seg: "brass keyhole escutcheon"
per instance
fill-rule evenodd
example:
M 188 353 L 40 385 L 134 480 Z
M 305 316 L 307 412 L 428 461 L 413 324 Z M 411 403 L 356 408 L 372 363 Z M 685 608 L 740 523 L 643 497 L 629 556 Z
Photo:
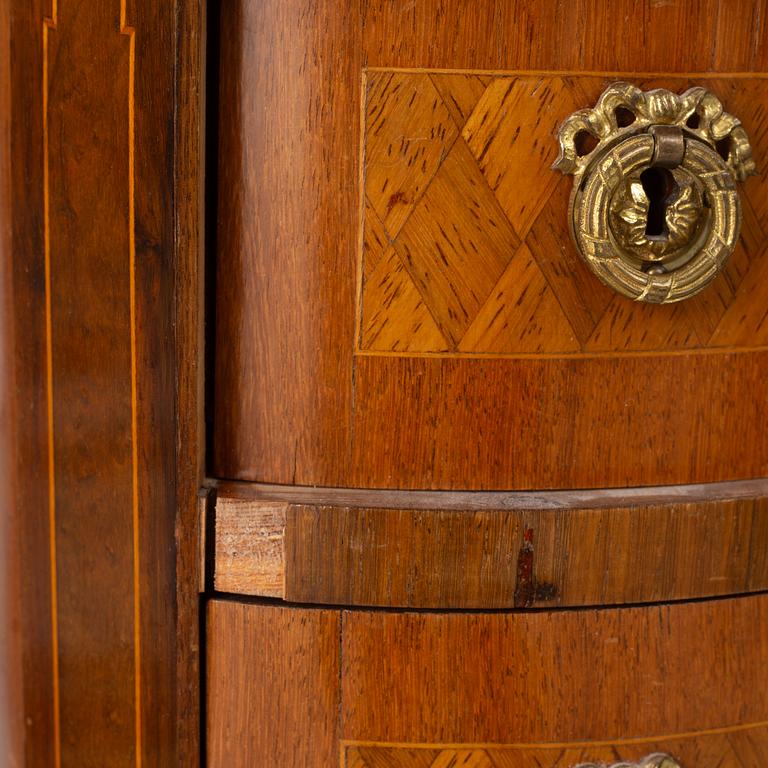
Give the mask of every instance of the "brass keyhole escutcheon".
M 594 108 L 575 112 L 563 124 L 559 132 L 560 154 L 554 167 L 575 177 L 569 212 L 571 232 L 579 252 L 594 273 L 606 284 L 631 299 L 653 303 L 668 303 L 683 300 L 703 290 L 722 268 L 736 245 L 741 221 L 741 208 L 736 183 L 756 172 L 747 135 L 736 118 L 726 113 L 716 96 L 702 88 L 693 88 L 680 95 L 661 89 L 644 92 L 628 83 L 614 83 L 605 90 Z
M 651 167 L 642 172 L 639 177 L 640 186 L 629 190 L 633 200 L 632 191 L 638 196 L 641 189 L 648 201 L 647 214 L 645 224 L 645 235 L 649 242 L 668 243 L 677 233 L 670 234 L 669 226 L 667 222 L 668 207 L 678 205 L 684 196 L 680 193 L 681 187 L 670 170 L 663 168 Z

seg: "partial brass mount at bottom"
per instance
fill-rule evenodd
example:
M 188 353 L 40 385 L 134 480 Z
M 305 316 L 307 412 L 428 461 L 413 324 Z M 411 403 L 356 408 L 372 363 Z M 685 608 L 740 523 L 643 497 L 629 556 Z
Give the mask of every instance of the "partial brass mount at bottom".
M 646 757 L 640 761 L 635 763 L 625 762 L 618 763 L 608 766 L 604 764 L 588 763 L 579 764 L 573 768 L 682 768 L 678 762 L 667 754 L 656 753 Z

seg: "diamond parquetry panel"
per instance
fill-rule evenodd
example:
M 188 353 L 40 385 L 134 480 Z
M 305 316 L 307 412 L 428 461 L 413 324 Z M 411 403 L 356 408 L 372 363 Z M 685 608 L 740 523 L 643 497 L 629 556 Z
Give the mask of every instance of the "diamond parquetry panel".
M 592 103 L 610 80 L 594 76 L 377 71 L 365 74 L 364 198 L 358 351 L 369 354 L 548 355 L 558 356 L 768 346 L 768 213 L 765 190 L 768 179 L 768 119 L 754 106 L 768 102 L 768 81 L 761 79 L 715 79 L 691 81 L 672 77 L 637 82 L 643 88 L 664 87 L 679 91 L 698 83 L 714 91 L 741 118 L 752 142 L 760 176 L 748 180 L 741 191 L 744 216 L 740 241 L 724 272 L 701 294 L 682 303 L 662 306 L 634 303 L 603 286 L 579 259 L 568 233 L 567 211 L 571 180 L 550 169 L 557 152 L 556 132 L 560 121 L 572 111 Z

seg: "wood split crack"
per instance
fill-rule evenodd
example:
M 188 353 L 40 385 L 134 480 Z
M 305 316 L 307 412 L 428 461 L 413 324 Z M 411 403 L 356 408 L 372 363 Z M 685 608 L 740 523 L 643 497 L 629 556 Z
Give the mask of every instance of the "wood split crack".
M 545 582 L 536 583 L 534 567 L 534 532 L 532 528 L 525 527 L 523 538 L 523 543 L 518 553 L 515 590 L 514 595 L 514 608 L 531 608 L 538 602 L 546 602 L 557 598 L 557 588 L 554 584 Z

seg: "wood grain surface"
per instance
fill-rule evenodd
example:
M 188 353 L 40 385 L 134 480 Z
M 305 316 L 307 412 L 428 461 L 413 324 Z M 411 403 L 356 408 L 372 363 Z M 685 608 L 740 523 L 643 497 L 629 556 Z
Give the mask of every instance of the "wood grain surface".
M 531 2 L 441 3 L 439 13 L 386 0 L 364 4 L 323 2 L 251 3 L 241 0 L 222 7 L 222 33 L 216 347 L 212 475 L 257 482 L 366 488 L 491 489 L 591 488 L 723 481 L 768 475 L 768 438 L 758 426 L 768 403 L 764 285 L 768 127 L 765 109 L 766 3 L 656 3 L 631 0 L 542 5 Z M 610 295 L 582 269 L 567 235 L 565 210 L 570 182 L 547 168 L 556 153 L 555 126 L 575 108 L 589 106 L 608 83 L 621 77 L 648 87 L 706 84 L 743 120 L 754 146 L 759 175 L 744 184 L 745 233 L 725 275 L 702 296 L 675 307 L 640 307 Z
M 281 598 L 285 596 L 285 534 L 288 506 L 279 502 L 250 503 L 233 500 L 228 503 L 222 500 L 216 502 L 215 517 L 213 555 L 214 588 L 219 591 Z
M 205 119 L 209 36 L 207 0 L 193 0 L 176 5 L 175 98 L 174 166 L 173 173 L 174 197 L 173 266 L 169 273 L 173 280 L 173 346 L 169 349 L 166 336 L 156 355 L 173 352 L 174 421 L 173 430 L 173 448 L 168 438 L 162 441 L 164 459 L 173 463 L 173 486 L 175 498 L 166 497 L 154 509 L 164 510 L 163 540 L 171 543 L 169 522 L 173 519 L 175 612 L 174 719 L 167 729 L 178 765 L 193 768 L 199 765 L 201 752 L 201 646 L 203 642 L 199 586 L 205 575 L 200 569 L 198 518 L 198 496 L 205 473 L 206 428 L 205 423 L 205 237 L 206 233 L 205 186 L 207 139 Z M 158 328 L 156 324 L 149 324 L 145 332 Z
M 758 591 L 768 588 L 768 505 L 766 498 L 582 509 L 440 509 L 376 508 L 317 505 L 241 499 L 219 492 L 215 510 L 215 542 L 209 549 L 215 591 L 280 598 L 297 603 L 443 609 L 488 609 L 620 604 L 687 599 Z
M 466 14 L 464 0 L 442 0 L 439 13 L 427 13 L 420 5 L 404 6 L 397 0 L 375 0 L 367 3 L 362 38 L 366 63 L 372 67 L 411 67 L 490 70 L 509 69 L 640 72 L 763 72 L 768 66 L 768 48 L 764 2 L 711 0 L 656 2 L 652 0 L 576 0 L 572 2 L 543 4 L 526 0 L 510 3 L 505 0 L 489 0 Z
M 218 244 L 217 266 L 215 403 L 213 414 L 215 475 L 228 476 L 231 469 L 220 459 L 237 451 L 243 425 L 252 425 L 255 407 L 259 424 L 247 443 L 269 463 L 283 463 L 279 443 L 290 444 L 292 470 L 280 477 L 284 483 L 302 482 L 305 465 L 317 463 L 318 452 L 340 458 L 348 455 L 352 392 L 351 348 L 340 340 L 350 338 L 355 291 L 353 254 L 357 244 L 357 144 L 345 144 L 350 131 L 358 135 L 360 58 L 359 44 L 349 32 L 359 24 L 361 6 L 353 0 L 322 0 L 318 3 L 273 0 L 255 3 L 239 0 L 221 5 Z M 346 273 L 347 279 L 335 283 L 326 276 Z
M 45 313 L 43 309 L 45 277 L 42 217 L 43 205 L 42 62 L 42 19 L 47 10 L 37 4 L 26 4 L 22 10 L 15 3 L 10 36 L 15 40 L 11 66 L 12 146 L 22 148 L 29 160 L 22 164 L 10 156 L 14 202 L 12 253 L 15 375 L 17 391 L 24 393 L 26 407 L 16 408 L 17 441 L 15 470 L 17 479 L 16 500 L 22 562 L 35 563 L 36 579 L 24 578 L 21 583 L 23 655 L 24 755 L 27 764 L 36 767 L 54 765 L 54 692 L 49 503 L 46 386 Z M 24 259 L 16 258 L 17 253 L 26 254 Z
M 198 761 L 196 493 L 200 467 L 187 456 L 199 454 L 193 424 L 199 422 L 194 392 L 194 354 L 180 355 L 198 292 L 193 228 L 177 239 L 177 226 L 200 214 L 190 195 L 199 159 L 193 152 L 178 158 L 176 142 L 200 130 L 194 84 L 199 82 L 199 62 L 190 38 L 177 50 L 178 23 L 200 35 L 199 3 L 190 3 L 177 15 L 176 3 L 110 0 L 11 2 L 12 187 L 14 199 L 12 258 L 14 299 L 13 316 L 18 433 L 16 475 L 23 562 L 23 688 L 26 766 L 191 765 Z
M 211 768 L 251 768 L 255 766 L 315 766 L 325 768 L 339 764 L 338 717 L 340 703 L 339 676 L 340 615 L 338 611 L 304 610 L 213 601 L 208 605 L 207 622 L 207 765 Z
M 293 765 L 321 768 L 341 763 L 348 768 L 436 768 L 441 765 L 571 767 L 582 761 L 633 760 L 657 750 L 671 752 L 688 768 L 759 768 L 768 750 L 768 711 L 762 691 L 768 686 L 766 596 L 647 608 L 488 614 L 444 614 L 317 610 L 215 600 L 209 604 L 208 695 L 209 762 L 210 766 Z
M 106 3 L 80 8 L 63 3 L 58 14 L 55 5 L 43 31 L 44 79 L 44 175 L 46 339 L 51 536 L 54 663 L 54 746 L 62 763 L 96 767 L 108 757 L 117 766 L 135 765 L 141 730 L 141 596 L 138 586 L 139 497 L 134 482 L 138 472 L 136 377 L 135 256 L 132 218 L 135 209 L 132 121 L 134 40 L 132 23 Z M 81 173 L 94 173 L 111 166 L 111 184 L 84 184 Z M 112 731 L 92 727 L 94 710 L 111 713 Z M 90 289 L 86 302 L 81 291 L 86 278 Z
M 758 352 L 575 360 L 467 360 L 416 358 L 359 358 L 356 364 L 356 410 L 351 462 L 334 462 L 328 453 L 317 456 L 325 473 L 311 477 L 342 477 L 344 485 L 392 488 L 552 489 L 617 487 L 717 481 L 767 476 L 768 472 L 768 433 L 760 427 L 768 406 L 768 389 L 764 385 L 768 353 Z M 246 445 L 252 445 L 245 422 L 238 435 Z M 276 444 L 266 456 L 276 459 L 280 452 Z

